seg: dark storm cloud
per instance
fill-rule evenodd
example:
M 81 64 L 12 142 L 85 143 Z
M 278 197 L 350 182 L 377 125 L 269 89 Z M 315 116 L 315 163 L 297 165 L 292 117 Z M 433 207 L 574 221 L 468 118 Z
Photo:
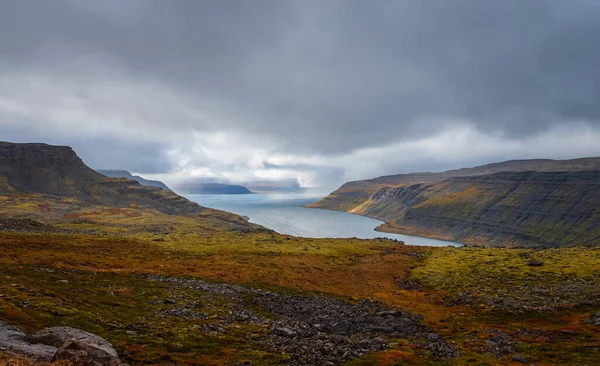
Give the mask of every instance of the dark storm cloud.
M 186 103 L 204 112 L 202 118 L 163 118 L 146 122 L 149 132 L 158 125 L 168 125 L 175 129 L 205 132 L 235 130 L 264 137 L 276 144 L 280 152 L 293 154 L 342 155 L 359 148 L 424 138 L 463 122 L 482 132 L 519 140 L 577 121 L 598 128 L 600 115 L 600 2 L 593 0 L 487 0 L 319 1 L 315 0 L 213 1 L 160 1 L 0 0 L 0 73 L 36 71 L 69 76 L 90 73 L 102 80 L 150 81 L 177 92 Z M 160 99 L 150 103 L 160 105 Z

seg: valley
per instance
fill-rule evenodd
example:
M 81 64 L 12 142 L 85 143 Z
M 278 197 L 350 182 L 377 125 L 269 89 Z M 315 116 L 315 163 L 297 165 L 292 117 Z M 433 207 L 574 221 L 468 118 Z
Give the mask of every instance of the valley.
M 133 181 L 98 176 L 67 150 L 45 146 L 4 144 L 0 157 L 3 187 L 0 204 L 0 320 L 32 334 L 45 327 L 66 326 L 89 331 L 111 343 L 123 363 L 134 365 L 184 364 L 225 365 L 312 365 L 317 364 L 364 365 L 447 365 L 480 364 L 593 365 L 600 355 L 597 315 L 600 304 L 600 247 L 590 244 L 550 248 L 419 247 L 388 239 L 355 239 L 305 238 L 281 234 L 248 221 L 242 216 L 207 208 L 159 188 L 143 187 Z M 0 355 L 0 365 L 31 362 L 6 348 Z M 576 181 L 588 184 L 584 175 Z

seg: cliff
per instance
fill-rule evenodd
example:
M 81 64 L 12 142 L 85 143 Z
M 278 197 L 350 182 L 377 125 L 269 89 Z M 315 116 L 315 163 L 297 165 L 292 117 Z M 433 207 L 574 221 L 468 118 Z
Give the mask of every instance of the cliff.
M 419 173 L 382 177 L 366 181 L 350 182 L 310 207 L 344 211 L 376 218 L 387 222 L 377 230 L 424 236 L 490 246 L 500 245 L 523 246 L 570 246 L 600 243 L 600 208 L 600 158 L 588 158 L 566 161 L 541 160 L 508 162 L 437 173 Z

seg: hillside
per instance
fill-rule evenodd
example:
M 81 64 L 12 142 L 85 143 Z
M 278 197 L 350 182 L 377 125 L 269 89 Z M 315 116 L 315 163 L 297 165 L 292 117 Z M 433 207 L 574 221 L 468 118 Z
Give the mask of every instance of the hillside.
M 387 176 L 365 181 L 350 182 L 310 207 L 344 211 L 376 218 L 386 222 L 378 230 L 454 240 L 472 244 L 490 245 L 561 246 L 588 245 L 600 242 L 600 233 L 595 224 L 600 218 L 600 212 L 596 208 L 600 200 L 600 158 L 581 159 L 560 161 L 550 160 L 530 160 L 512 161 L 437 173 L 419 173 Z
M 167 185 L 160 181 L 154 180 L 149 180 L 137 175 L 133 175 L 129 172 L 125 170 L 95 170 L 99 173 L 105 176 L 113 178 L 125 178 L 136 181 L 142 185 L 147 186 L 153 187 L 157 187 L 169 191 L 171 191 Z
M 254 226 L 239 216 L 203 207 L 169 191 L 155 187 L 146 187 L 133 180 L 122 178 L 108 178 L 86 166 L 70 147 L 41 144 L 21 144 L 0 142 L 0 195 L 6 215 L 10 212 L 17 213 L 19 217 L 37 218 L 45 216 L 59 218 L 65 215 L 72 217 L 86 211 L 113 209 L 137 210 L 137 214 L 145 214 L 149 212 L 165 215 L 183 215 L 202 216 L 204 220 L 208 220 L 223 224 L 223 228 L 249 228 Z M 44 213 L 28 208 L 35 204 L 47 207 Z M 64 202 L 70 202 L 66 207 Z
M 544 365 L 595 364 L 600 354 L 599 312 L 600 287 L 598 246 L 548 249 L 451 248 L 410 246 L 389 239 L 318 239 L 287 236 L 247 223 L 240 216 L 199 206 L 162 189 L 143 186 L 132 180 L 107 178 L 89 169 L 70 148 L 36 144 L 21 145 L 2 143 L 0 151 L 0 272 L 0 364 L 38 365 L 39 359 L 23 360 L 15 358 L 36 353 L 41 337 L 29 337 L 48 327 L 67 326 L 95 334 L 111 344 L 123 364 L 240 365 L 392 365 L 515 364 L 514 360 Z M 519 204 L 534 191 L 555 200 L 556 213 L 576 222 L 591 214 L 566 204 L 573 191 L 581 192 L 580 199 L 597 205 L 591 190 L 586 195 L 581 188 L 599 181 L 596 172 L 577 173 L 500 173 L 385 188 L 374 197 L 383 216 L 398 208 L 384 205 L 392 197 L 412 205 L 404 219 L 437 223 L 424 228 L 430 231 L 442 229 L 440 217 L 451 217 L 444 209 L 470 195 L 484 205 L 465 205 L 464 211 L 492 223 L 503 215 L 492 210 L 498 197 L 487 196 L 486 189 L 517 200 L 503 199 L 503 204 L 533 225 L 542 225 L 554 236 L 562 229 L 540 219 L 546 215 L 531 202 L 532 210 L 522 210 Z M 500 192 L 499 182 L 507 182 L 516 188 Z M 52 360 L 62 348 L 47 353 Z M 515 221 L 507 215 L 500 220 Z
M 173 187 L 178 192 L 184 194 L 251 194 L 252 192 L 247 188 L 243 186 L 219 183 L 201 182 L 193 182 L 188 182 L 179 184 Z

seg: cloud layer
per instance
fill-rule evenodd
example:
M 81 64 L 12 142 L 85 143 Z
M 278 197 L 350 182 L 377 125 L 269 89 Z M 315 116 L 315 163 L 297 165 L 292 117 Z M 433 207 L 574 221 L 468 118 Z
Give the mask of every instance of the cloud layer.
M 0 140 L 43 141 L 73 145 L 88 164 L 98 168 L 120 168 L 173 180 L 193 175 L 235 180 L 296 177 L 305 185 L 336 185 L 348 179 L 359 179 L 400 172 L 438 170 L 513 158 L 547 157 L 562 158 L 600 154 L 600 51 L 600 3 L 594 0 L 520 0 L 381 1 L 374 4 L 356 0 L 316 1 L 150 1 L 0 0 Z

